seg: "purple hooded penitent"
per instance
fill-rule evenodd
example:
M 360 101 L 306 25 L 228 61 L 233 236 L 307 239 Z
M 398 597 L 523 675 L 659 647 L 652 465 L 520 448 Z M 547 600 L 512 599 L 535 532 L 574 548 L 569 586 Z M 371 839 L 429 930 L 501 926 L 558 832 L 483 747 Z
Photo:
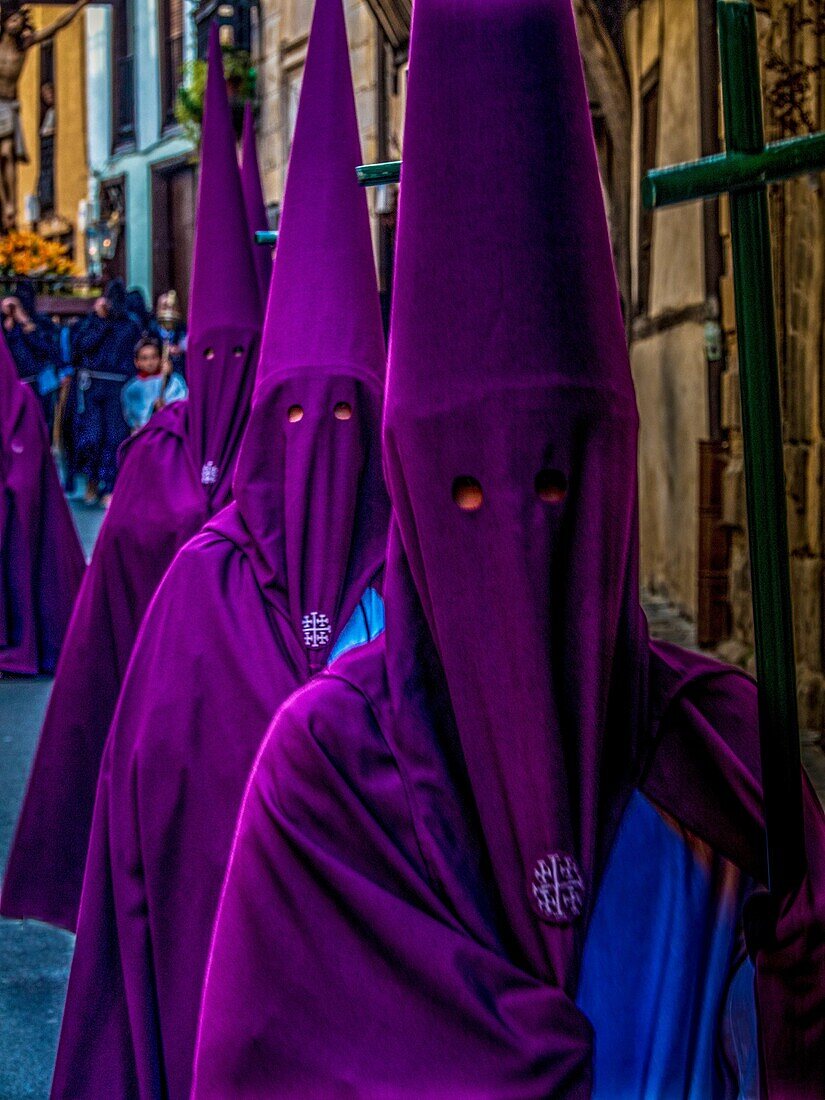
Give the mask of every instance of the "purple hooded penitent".
M 259 1096 L 589 1097 L 594 1036 L 575 999 L 582 948 L 605 861 L 631 793 L 637 787 L 750 875 L 762 877 L 755 690 L 745 676 L 696 656 L 650 647 L 638 594 L 636 410 L 572 7 L 567 0 L 417 0 L 413 24 L 384 443 L 394 519 L 386 572 L 387 636 L 338 662 L 283 707 L 262 748 L 245 799 L 210 950 L 195 1068 L 194 1097 Z M 808 791 L 810 879 L 783 910 L 774 941 L 749 926 L 770 1095 L 813 1097 L 825 1038 L 825 953 L 821 933 L 825 836 L 821 811 Z
M 51 673 L 55 669 L 85 567 L 82 549 L 51 458 L 48 435 L 39 404 L 30 387 L 22 385 L 5 340 L 0 334 L 0 673 L 26 674 Z
M 389 508 L 381 474 L 380 420 L 385 354 L 365 195 L 354 178 L 360 152 L 341 0 L 316 0 L 253 406 L 234 481 L 236 500 L 181 551 L 152 603 L 138 638 L 101 769 L 76 945 L 53 1089 L 54 1097 L 161 1097 L 188 1100 L 201 990 L 212 924 L 246 779 L 268 725 L 279 704 L 326 662 L 345 624 L 361 616 L 360 598 L 382 568 Z
M 260 335 L 260 307 L 242 195 L 230 112 L 215 31 L 211 45 L 190 308 L 187 368 L 189 399 L 161 410 L 121 451 L 121 468 L 115 493 L 79 597 L 60 664 L 6 874 L 0 908 L 4 916 L 37 918 L 74 930 L 100 761 L 120 688 L 144 611 L 176 552 L 210 516 L 230 501 L 232 476 L 249 408 Z
M 256 145 L 254 116 L 251 104 L 247 103 L 245 108 L 241 148 L 241 175 L 244 200 L 251 239 L 253 243 L 253 255 L 262 306 L 266 305 L 273 266 L 273 256 L 270 246 L 257 245 L 254 240 L 256 231 L 268 229 L 268 221 L 262 186 Z

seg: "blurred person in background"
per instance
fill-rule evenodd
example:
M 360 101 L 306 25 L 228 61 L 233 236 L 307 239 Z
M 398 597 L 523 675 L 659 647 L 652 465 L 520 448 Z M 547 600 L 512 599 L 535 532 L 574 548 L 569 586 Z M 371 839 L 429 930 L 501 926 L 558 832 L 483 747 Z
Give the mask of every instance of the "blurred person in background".
M 150 325 L 150 334 L 157 337 L 170 357 L 174 370 L 185 377 L 185 356 L 187 344 L 187 334 L 186 325 L 182 315 L 177 294 L 173 289 L 159 295 L 155 316 Z
M 117 449 L 129 434 L 122 410 L 120 395 L 124 383 L 135 374 L 134 347 L 142 335 L 138 326 L 126 309 L 126 292 L 122 280 L 116 278 L 108 285 L 105 295 L 98 299 L 91 314 L 81 324 L 74 341 L 75 358 L 79 357 L 77 409 L 77 439 L 80 462 L 87 476 L 86 502 L 92 504 L 99 500 L 105 508 L 109 505 L 117 471 Z
M 37 310 L 34 284 L 28 277 L 21 277 L 15 283 L 15 294 L 4 299 L 2 303 L 3 329 L 20 378 L 25 383 L 31 385 L 38 397 L 50 433 L 53 426 L 55 405 L 59 388 L 57 330 L 49 317 Z
M 128 426 L 133 433 L 143 427 L 154 413 L 173 402 L 187 397 L 187 388 L 183 377 L 173 370 L 170 357 L 163 358 L 161 343 L 154 337 L 145 335 L 136 343 L 134 360 L 136 375 L 125 384 L 121 392 L 121 400 L 124 416 Z
M 153 316 L 143 291 L 140 287 L 134 286 L 128 289 L 126 296 L 126 309 L 130 316 L 140 328 L 142 335 L 148 335 L 153 322 Z

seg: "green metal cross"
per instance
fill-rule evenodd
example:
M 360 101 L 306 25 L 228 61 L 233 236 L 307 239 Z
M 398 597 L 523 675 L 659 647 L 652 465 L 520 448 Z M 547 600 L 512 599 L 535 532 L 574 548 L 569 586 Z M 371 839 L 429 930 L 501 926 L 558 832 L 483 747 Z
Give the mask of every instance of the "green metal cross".
M 749 0 L 718 0 L 718 23 L 727 152 L 723 154 L 651 172 L 643 182 L 643 203 L 650 209 L 729 193 L 730 203 L 743 436 L 759 711 L 759 731 L 766 829 L 768 878 L 771 891 L 781 896 L 795 887 L 805 870 L 801 772 L 791 600 L 778 361 L 776 338 L 767 184 L 825 169 L 825 132 L 765 145 L 755 12 Z M 399 182 L 401 161 L 359 166 L 356 174 L 363 187 Z
M 802 793 L 779 380 L 767 187 L 769 183 L 825 169 L 825 132 L 765 146 L 755 12 L 749 0 L 719 0 L 717 7 L 726 146 L 726 153 L 692 163 L 652 171 L 643 182 L 643 202 L 649 209 L 729 193 L 748 526 L 759 707 L 760 744 L 770 890 L 781 895 L 796 886 L 805 868 Z

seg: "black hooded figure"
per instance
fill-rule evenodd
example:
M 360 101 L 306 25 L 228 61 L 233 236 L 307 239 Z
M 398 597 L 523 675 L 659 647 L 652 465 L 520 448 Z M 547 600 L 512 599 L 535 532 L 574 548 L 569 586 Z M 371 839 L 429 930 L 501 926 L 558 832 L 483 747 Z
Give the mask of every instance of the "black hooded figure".
M 34 284 L 28 277 L 21 277 L 16 282 L 14 295 L 3 302 L 3 330 L 21 380 L 30 385 L 39 398 L 50 432 L 53 424 L 54 411 L 59 383 L 59 354 L 57 330 L 51 319 L 37 310 Z
M 105 500 L 112 493 L 117 469 L 117 450 L 128 435 L 128 428 L 122 414 L 120 392 L 124 382 L 134 374 L 134 350 L 141 333 L 138 323 L 129 315 L 126 306 L 126 292 L 122 280 L 116 279 L 109 283 L 104 296 L 95 305 L 94 310 L 79 326 L 73 341 L 74 358 L 78 368 L 76 378 L 76 430 L 79 464 L 87 479 L 87 502 L 99 495 Z
M 138 287 L 130 287 L 126 295 L 126 310 L 141 330 L 141 335 L 147 335 L 153 322 L 152 314 L 143 291 Z

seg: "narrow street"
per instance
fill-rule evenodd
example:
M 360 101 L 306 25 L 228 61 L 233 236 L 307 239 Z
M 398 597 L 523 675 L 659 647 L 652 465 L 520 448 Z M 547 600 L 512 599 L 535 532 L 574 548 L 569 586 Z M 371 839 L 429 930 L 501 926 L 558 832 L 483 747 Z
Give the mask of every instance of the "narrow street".
M 73 944 L 73 936 L 37 922 L 0 921 L 0 1100 L 44 1100 L 48 1095 Z M 0 867 L 4 865 L 52 682 L 45 679 L 6 681 L 0 687 Z M 644 603 L 653 636 L 689 647 L 695 645 L 695 629 L 663 600 L 651 596 Z M 103 517 L 103 511 L 74 504 L 73 511 L 88 556 Z M 825 756 L 809 736 L 803 746 L 804 760 L 821 798 L 825 804 Z

